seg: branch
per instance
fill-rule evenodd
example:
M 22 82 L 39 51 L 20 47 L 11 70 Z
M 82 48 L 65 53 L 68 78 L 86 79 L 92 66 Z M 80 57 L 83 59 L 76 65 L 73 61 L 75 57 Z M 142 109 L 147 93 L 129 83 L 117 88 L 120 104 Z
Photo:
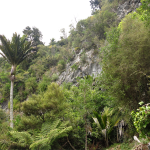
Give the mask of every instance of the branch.
M 69 144 L 72 148 L 74 150 L 76 150 L 71 144 L 67 136 L 67 140 Z
M 60 150 L 62 150 L 62 148 L 69 142 L 67 141 L 61 148 Z

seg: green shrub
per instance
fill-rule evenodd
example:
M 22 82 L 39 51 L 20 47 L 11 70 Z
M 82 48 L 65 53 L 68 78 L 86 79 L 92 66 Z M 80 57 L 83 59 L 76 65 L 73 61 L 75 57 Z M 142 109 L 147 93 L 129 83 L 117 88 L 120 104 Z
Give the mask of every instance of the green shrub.
M 86 63 L 87 59 L 87 57 L 86 53 L 83 53 L 81 56 L 81 61 L 83 64 Z
M 51 81 L 50 77 L 48 77 L 44 76 L 43 78 L 39 83 L 37 88 L 38 92 L 43 92 L 47 90 L 47 86 L 49 85 Z
M 79 65 L 80 64 L 76 63 L 71 66 L 71 67 L 73 70 L 77 70 L 79 66 Z
M 57 69 L 60 73 L 61 72 L 64 71 L 64 70 L 66 66 L 66 64 L 65 60 L 61 60 L 58 62 Z
M 133 118 L 134 122 L 134 125 L 137 130 L 137 132 L 138 132 L 140 136 L 145 138 L 146 136 L 150 137 L 150 129 L 149 131 L 150 127 L 150 118 L 149 120 L 150 116 L 150 103 L 144 105 L 138 108 L 136 112 L 133 111 L 131 114 Z M 138 103 L 141 105 L 144 103 L 142 102 Z
M 13 99 L 13 108 L 15 112 L 15 110 L 19 111 L 21 108 L 21 104 L 19 100 L 17 99 Z M 8 107 L 10 110 L 10 100 L 8 103 Z
M 18 132 L 19 131 L 30 129 L 39 129 L 44 122 L 48 120 L 58 119 L 57 118 L 63 119 L 64 115 L 68 112 L 69 106 L 69 105 L 65 99 L 63 90 L 59 87 L 59 85 L 55 83 L 51 83 L 48 87 L 46 91 L 46 92 L 38 94 L 38 95 L 33 94 L 31 97 L 29 97 L 28 101 L 23 102 L 22 105 L 22 109 L 23 115 L 21 119 L 20 123 L 17 128 L 18 128 Z
M 35 93 L 37 88 L 37 84 L 36 77 L 30 77 L 25 83 L 25 90 L 30 94 L 31 93 Z
M 77 55 L 80 51 L 80 48 L 78 47 L 77 48 L 76 46 L 75 51 Z
M 52 81 L 56 81 L 59 77 L 58 75 L 54 73 L 51 78 Z

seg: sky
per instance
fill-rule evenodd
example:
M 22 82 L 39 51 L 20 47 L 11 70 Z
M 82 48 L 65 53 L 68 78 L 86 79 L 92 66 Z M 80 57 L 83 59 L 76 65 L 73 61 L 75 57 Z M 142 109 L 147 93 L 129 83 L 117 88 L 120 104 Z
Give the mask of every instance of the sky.
M 44 45 L 48 45 L 50 41 L 50 39 L 55 38 L 57 42 L 59 40 L 61 35 L 60 29 L 65 28 L 68 37 L 69 33 L 69 25 L 72 24 L 75 26 L 77 21 L 88 18 L 91 14 L 90 0 L 0 0 L 0 21 L 1 19 L 0 28 L 0 34 L 6 36 L 6 38 L 11 39 L 12 35 L 16 32 L 22 36 L 23 35 L 22 31 L 28 26 L 32 28 L 33 27 L 37 27 L 41 32 L 43 36 L 42 41 L 46 44 Z

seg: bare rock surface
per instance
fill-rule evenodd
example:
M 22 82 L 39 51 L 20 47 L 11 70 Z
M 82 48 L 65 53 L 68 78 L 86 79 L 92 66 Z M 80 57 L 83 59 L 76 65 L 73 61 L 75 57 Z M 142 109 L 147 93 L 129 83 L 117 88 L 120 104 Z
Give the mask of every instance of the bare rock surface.
M 130 13 L 137 10 L 135 9 L 138 8 L 141 4 L 140 0 L 128 0 L 126 1 L 122 4 L 119 5 L 117 9 L 117 15 L 119 20 L 120 20 L 125 17 L 128 13 Z
M 99 74 L 100 74 L 102 69 L 97 60 L 98 58 L 98 56 L 94 55 L 94 50 L 91 50 L 85 53 L 86 58 L 84 63 L 82 63 L 82 59 L 83 51 L 82 49 L 78 55 L 77 53 L 73 61 L 67 64 L 66 69 L 65 71 L 60 74 L 58 81 L 59 84 L 62 84 L 64 82 L 71 82 L 76 83 L 76 79 L 77 77 L 81 77 L 81 78 L 87 75 L 90 75 L 95 77 Z M 77 66 L 77 67 L 75 70 L 72 66 L 76 64 Z

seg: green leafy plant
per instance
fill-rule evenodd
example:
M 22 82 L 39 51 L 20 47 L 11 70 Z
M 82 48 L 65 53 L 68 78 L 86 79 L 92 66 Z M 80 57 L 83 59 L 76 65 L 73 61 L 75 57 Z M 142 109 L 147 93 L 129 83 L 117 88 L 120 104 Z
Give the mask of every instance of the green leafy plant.
M 38 88 L 38 92 L 43 92 L 47 90 L 47 88 L 51 81 L 50 77 L 45 76 L 44 75 L 42 79 L 39 83 L 38 86 L 37 90 Z M 54 79 L 54 81 L 55 81 L 55 80 Z
M 24 148 L 29 149 L 30 144 L 33 142 L 33 138 L 31 136 L 28 132 L 21 132 L 15 131 L 11 131 L 7 134 L 9 135 L 11 139 L 11 143 L 9 147 L 12 148 L 17 148 L 15 147 L 20 148 Z
M 25 83 L 25 88 L 28 93 L 30 94 L 33 93 L 31 94 L 35 93 L 35 92 L 37 88 L 37 84 L 36 77 L 30 77 L 29 79 L 28 77 L 28 81 L 27 79 Z
M 117 110 L 110 110 L 110 108 L 106 107 L 105 107 L 103 112 L 101 113 L 103 114 L 99 114 L 96 112 L 94 112 L 94 116 L 96 117 L 93 117 L 94 122 L 96 123 L 101 132 L 101 134 L 104 136 L 106 143 L 107 148 L 109 146 L 108 139 L 108 138 L 110 134 L 113 129 L 113 127 L 117 125 L 120 120 L 120 112 Z
M 84 52 L 81 56 L 81 61 L 83 64 L 86 63 L 87 59 L 87 54 Z
M 150 126 L 150 103 L 143 105 L 143 102 L 138 103 L 142 106 L 138 108 L 136 112 L 132 111 L 131 115 L 132 115 L 134 123 L 134 125 L 137 131 L 141 137 L 143 137 L 150 136 L 150 130 L 149 132 Z
M 77 70 L 79 66 L 79 65 L 80 64 L 76 63 L 71 66 L 71 67 L 73 70 Z
M 67 124 L 70 122 L 63 122 L 59 120 L 57 120 L 51 123 L 52 122 L 45 122 L 42 126 L 41 132 L 40 132 L 37 137 L 36 135 L 35 141 L 30 145 L 31 150 L 38 150 L 36 149 L 42 150 L 46 150 L 51 149 L 51 144 L 52 146 L 53 142 L 60 138 L 64 137 L 68 135 L 67 133 L 72 130 L 72 126 L 67 127 Z
M 77 55 L 80 51 L 80 49 L 81 48 L 77 47 L 74 49 L 76 53 Z
M 58 75 L 54 73 L 51 78 L 52 81 L 56 81 L 59 77 Z
M 53 120 L 57 118 L 64 118 L 65 114 L 68 113 L 69 109 L 69 105 L 66 100 L 64 96 L 64 92 L 63 92 L 62 88 L 60 88 L 58 84 L 54 83 L 51 83 L 47 88 L 47 90 L 37 95 L 34 95 L 34 94 L 30 97 L 29 97 L 28 101 L 23 102 L 22 105 L 22 109 L 21 109 L 24 114 L 23 115 L 17 129 L 19 131 L 31 129 L 39 129 L 43 123 L 50 119 Z
M 64 70 L 66 66 L 66 62 L 64 60 L 60 60 L 58 63 L 57 68 L 58 71 L 60 72 L 64 71 Z

